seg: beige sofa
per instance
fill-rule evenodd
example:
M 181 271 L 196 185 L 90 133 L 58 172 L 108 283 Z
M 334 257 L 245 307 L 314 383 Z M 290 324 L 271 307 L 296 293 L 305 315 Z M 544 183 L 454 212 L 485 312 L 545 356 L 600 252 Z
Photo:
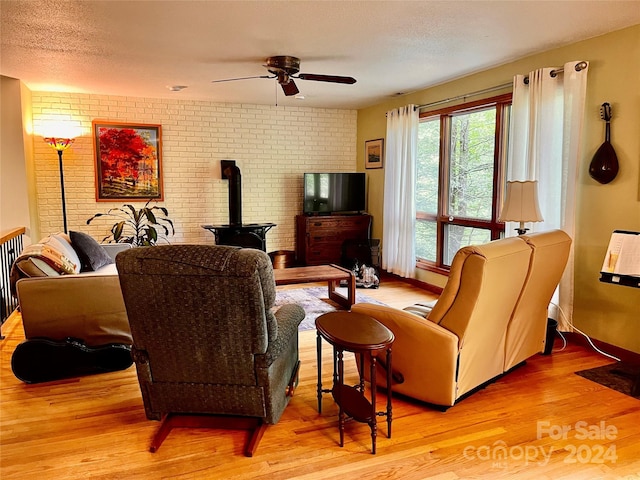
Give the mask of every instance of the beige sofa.
M 130 244 L 107 244 L 100 247 L 111 259 L 111 263 L 101 266 L 94 271 L 80 271 L 80 264 L 85 263 L 77 255 L 66 235 L 58 234 L 47 238 L 32 248 L 27 247 L 14 266 L 15 271 L 22 260 L 28 265 L 21 270 L 34 274 L 35 265 L 42 265 L 36 270 L 49 274 L 18 279 L 15 283 L 26 339 L 37 338 L 46 338 L 54 340 L 63 340 L 70 337 L 81 340 L 88 346 L 94 346 L 115 343 L 131 345 L 132 340 L 114 259 L 118 252 L 130 248 Z M 58 263 L 66 265 L 58 270 L 54 266 Z M 54 262 L 51 258 L 57 258 L 56 253 L 62 257 Z M 48 245 L 45 250 L 40 245 Z
M 431 310 L 427 309 L 425 318 L 409 312 L 379 305 L 355 304 L 352 311 L 372 316 L 392 330 L 396 339 L 393 346 L 393 369 L 397 383 L 392 386 L 394 391 L 437 406 L 449 407 L 466 394 L 494 379 L 544 348 L 547 319 L 547 308 L 567 262 L 571 240 L 563 231 L 557 230 L 548 232 L 498 240 L 482 245 L 465 247 L 458 251 L 453 261 L 448 281 L 440 297 Z M 368 377 L 368 365 L 358 368 Z

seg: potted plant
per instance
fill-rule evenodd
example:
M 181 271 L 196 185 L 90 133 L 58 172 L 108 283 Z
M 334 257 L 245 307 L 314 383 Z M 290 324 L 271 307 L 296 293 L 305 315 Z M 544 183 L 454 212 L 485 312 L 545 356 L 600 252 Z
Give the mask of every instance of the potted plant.
M 168 241 L 166 237 L 175 233 L 173 222 L 168 217 L 168 209 L 158 206 L 149 207 L 150 199 L 142 208 L 136 209 L 132 204 L 126 204 L 121 207 L 111 208 L 105 213 L 97 213 L 85 222 L 89 225 L 95 218 L 107 216 L 119 219 L 111 228 L 110 234 L 103 238 L 102 242 L 128 243 L 134 246 L 153 246 L 160 240 Z

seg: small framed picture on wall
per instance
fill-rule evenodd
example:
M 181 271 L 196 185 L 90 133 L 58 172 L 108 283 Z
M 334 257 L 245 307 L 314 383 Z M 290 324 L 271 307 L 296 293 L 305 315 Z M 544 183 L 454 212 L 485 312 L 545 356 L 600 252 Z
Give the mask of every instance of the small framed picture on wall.
M 381 139 L 369 140 L 365 142 L 365 169 L 374 169 L 383 168 L 384 143 L 384 139 L 380 138 Z

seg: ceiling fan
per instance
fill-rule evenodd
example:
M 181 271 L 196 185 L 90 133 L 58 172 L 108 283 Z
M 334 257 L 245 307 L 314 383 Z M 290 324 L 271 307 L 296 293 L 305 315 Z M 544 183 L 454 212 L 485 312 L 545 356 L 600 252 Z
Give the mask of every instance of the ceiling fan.
M 292 96 L 298 94 L 299 90 L 295 84 L 294 79 L 308 80 L 333 83 L 352 84 L 356 83 L 356 79 L 344 76 L 298 73 L 300 69 L 300 59 L 292 56 L 273 56 L 267 58 L 265 66 L 271 75 L 264 75 L 217 80 L 211 81 L 214 83 L 259 78 L 276 79 L 281 86 L 286 96 Z

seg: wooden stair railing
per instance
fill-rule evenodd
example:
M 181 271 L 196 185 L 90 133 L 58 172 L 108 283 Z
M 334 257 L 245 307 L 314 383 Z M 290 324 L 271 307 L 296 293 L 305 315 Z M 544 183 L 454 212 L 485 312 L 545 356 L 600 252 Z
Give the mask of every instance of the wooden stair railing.
M 9 230 L 0 233 L 0 330 L 0 339 L 4 338 L 1 333 L 1 326 L 18 306 L 17 298 L 12 295 L 10 287 L 10 273 L 12 264 L 22 251 L 23 247 L 23 237 L 26 231 L 25 227 L 20 227 Z

